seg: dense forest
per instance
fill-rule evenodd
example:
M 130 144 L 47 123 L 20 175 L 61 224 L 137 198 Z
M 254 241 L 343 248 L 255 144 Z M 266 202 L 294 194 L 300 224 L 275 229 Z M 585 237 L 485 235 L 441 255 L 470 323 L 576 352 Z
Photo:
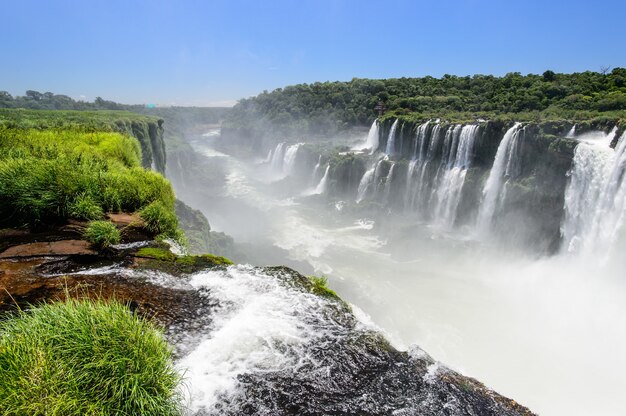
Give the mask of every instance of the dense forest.
M 562 74 L 548 70 L 541 75 L 510 73 L 502 77 L 487 75 L 461 76 L 445 75 L 439 79 L 434 77 L 381 79 L 354 79 L 348 82 L 330 82 L 294 85 L 269 92 L 265 91 L 256 97 L 240 100 L 227 117 L 227 124 L 232 127 L 252 128 L 261 125 L 271 124 L 274 128 L 304 131 L 311 133 L 326 133 L 347 128 L 356 125 L 368 125 L 378 114 L 376 107 L 380 102 L 388 115 L 410 115 L 427 118 L 460 115 L 464 119 L 470 116 L 491 117 L 514 113 L 525 113 L 525 118 L 563 118 L 586 119 L 626 110 L 626 68 L 616 68 L 611 71 Z

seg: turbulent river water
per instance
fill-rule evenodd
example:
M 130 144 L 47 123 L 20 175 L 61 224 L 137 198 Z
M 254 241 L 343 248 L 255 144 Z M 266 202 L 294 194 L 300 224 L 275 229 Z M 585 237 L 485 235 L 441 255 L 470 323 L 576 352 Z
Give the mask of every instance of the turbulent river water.
M 223 167 L 227 179 L 219 202 L 201 207 L 215 230 L 223 231 L 251 247 L 275 247 L 267 262 L 292 266 L 304 273 L 327 274 L 330 286 L 357 308 L 363 322 L 372 321 L 399 350 L 417 345 L 450 367 L 478 379 L 500 393 L 512 397 L 542 415 L 619 415 L 626 409 L 626 353 L 626 286 L 624 252 L 621 211 L 608 228 L 597 226 L 604 213 L 583 213 L 590 223 L 580 218 L 570 221 L 572 229 L 564 230 L 569 248 L 556 255 L 539 257 L 520 249 L 503 248 L 478 241 L 475 230 L 453 229 L 413 218 L 388 216 L 369 218 L 345 211 L 346 201 L 321 198 L 328 180 L 328 168 L 318 162 L 307 190 L 290 184 L 288 179 L 299 144 L 278 146 L 273 152 L 253 162 L 238 159 L 214 148 L 217 131 L 191 141 L 195 151 Z M 252 368 L 298 366 L 298 354 L 272 352 L 270 343 L 258 343 L 259 338 L 286 337 L 295 351 L 310 337 L 316 337 L 315 328 L 302 327 L 293 316 L 305 314 L 316 297 L 291 299 L 284 288 L 267 291 L 268 282 L 240 268 L 233 272 L 230 281 L 203 275 L 190 283 L 196 286 L 210 286 L 231 302 L 218 316 L 212 336 L 198 344 L 180 364 L 188 368 L 195 406 L 210 406 L 219 390 L 234 389 L 233 376 Z M 576 157 L 588 160 L 589 147 L 604 146 L 597 156 L 602 170 L 591 184 L 597 187 L 574 195 L 571 188 L 563 204 L 580 204 L 579 210 L 595 210 L 583 204 L 594 198 L 622 197 L 598 183 L 613 173 L 617 151 L 609 149 L 606 136 L 596 140 L 588 136 L 577 150 Z M 598 251 L 579 242 L 595 233 L 613 233 L 611 245 Z M 467 162 L 460 161 L 449 186 L 451 190 L 463 177 Z M 511 150 L 519 129 L 517 125 L 509 136 Z M 501 157 L 503 171 L 511 151 L 505 149 Z M 580 171 L 573 170 L 574 181 L 586 173 L 579 163 Z M 503 185 L 493 178 L 492 187 Z M 469 140 L 472 130 L 461 136 Z

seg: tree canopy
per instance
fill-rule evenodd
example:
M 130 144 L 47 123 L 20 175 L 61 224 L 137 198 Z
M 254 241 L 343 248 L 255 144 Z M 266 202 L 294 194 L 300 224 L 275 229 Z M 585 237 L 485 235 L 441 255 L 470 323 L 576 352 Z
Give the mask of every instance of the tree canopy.
M 588 71 L 579 73 L 563 74 L 547 70 L 542 75 L 513 73 L 500 77 L 489 75 L 459 76 L 447 75 L 437 78 L 429 76 L 418 78 L 368 79 L 355 78 L 348 82 L 318 82 L 311 84 L 299 84 L 262 93 L 255 97 L 241 100 L 227 116 L 228 125 L 235 127 L 252 127 L 260 122 L 269 123 L 278 128 L 294 128 L 311 133 L 323 133 L 346 128 L 356 125 L 367 125 L 377 116 L 376 105 L 382 101 L 388 113 L 400 115 L 415 113 L 431 114 L 441 116 L 452 113 L 477 113 L 504 114 L 528 112 L 543 112 L 553 114 L 570 114 L 576 111 L 588 111 L 597 113 L 626 110 L 626 68 L 615 68 L 610 72 L 604 73 Z

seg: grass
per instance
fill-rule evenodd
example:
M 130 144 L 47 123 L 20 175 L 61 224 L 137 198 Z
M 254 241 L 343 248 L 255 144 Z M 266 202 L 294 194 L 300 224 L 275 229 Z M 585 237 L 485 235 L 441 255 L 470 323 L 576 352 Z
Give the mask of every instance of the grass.
M 163 234 L 167 236 L 174 236 L 178 227 L 178 219 L 175 213 L 161 201 L 155 201 L 142 209 L 139 213 L 140 217 L 145 221 L 147 229 L 155 234 Z
M 308 278 L 311 284 L 311 291 L 315 294 L 326 297 L 335 298 L 339 298 L 335 291 L 334 291 L 327 287 L 328 281 L 327 277 L 323 276 L 318 277 L 316 276 L 309 276 Z
M 3 415 L 61 415 L 65 416 L 92 415 L 182 415 L 179 388 L 181 377 L 173 367 L 171 350 L 160 331 L 147 321 L 133 314 L 123 305 L 117 302 L 104 303 L 104 301 L 68 300 L 64 302 L 43 305 L 0 322 L 0 407 Z
M 115 225 L 109 221 L 91 221 L 85 231 L 84 236 L 85 240 L 89 242 L 94 247 L 101 250 L 106 249 L 113 245 L 118 244 L 121 240 L 121 236 L 119 231 Z

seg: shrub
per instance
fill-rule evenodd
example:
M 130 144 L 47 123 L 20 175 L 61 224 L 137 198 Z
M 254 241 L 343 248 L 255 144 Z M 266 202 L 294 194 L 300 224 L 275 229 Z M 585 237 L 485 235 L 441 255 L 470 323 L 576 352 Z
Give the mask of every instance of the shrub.
M 121 238 L 119 231 L 115 225 L 109 221 L 91 221 L 84 233 L 84 238 L 94 247 L 98 249 L 105 249 L 120 242 Z
M 44 305 L 0 322 L 0 406 L 6 415 L 128 415 L 181 415 L 179 384 L 181 379 L 173 367 L 171 350 L 160 331 L 147 321 L 133 314 L 119 302 L 105 303 L 101 301 L 69 300 L 63 302 Z

